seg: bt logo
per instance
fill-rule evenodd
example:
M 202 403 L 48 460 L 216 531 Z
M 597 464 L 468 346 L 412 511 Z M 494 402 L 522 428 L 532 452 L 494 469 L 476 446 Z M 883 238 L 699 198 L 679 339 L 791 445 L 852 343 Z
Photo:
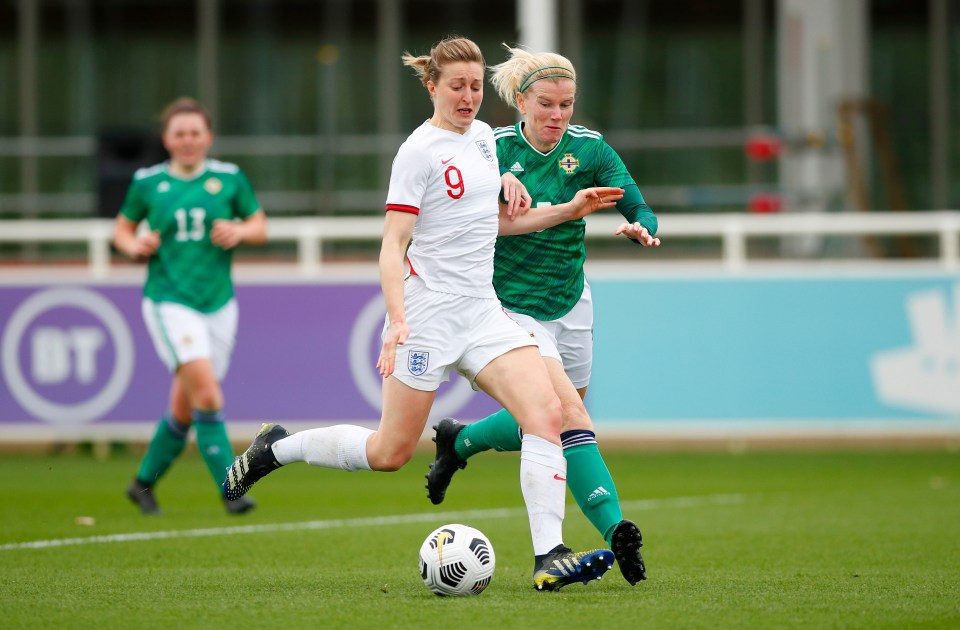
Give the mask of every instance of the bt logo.
M 40 291 L 28 297 L 12 313 L 3 331 L 0 370 L 13 398 L 32 416 L 54 424 L 66 426 L 85 423 L 103 416 L 114 407 L 126 391 L 132 377 L 134 364 L 134 346 L 130 330 L 123 316 L 112 303 L 100 294 L 88 289 L 59 287 Z
M 60 384 L 72 377 L 82 384 L 92 383 L 97 375 L 97 354 L 106 341 L 103 331 L 97 327 L 76 326 L 63 329 L 57 327 L 37 326 L 30 335 L 30 360 L 33 380 L 41 384 Z

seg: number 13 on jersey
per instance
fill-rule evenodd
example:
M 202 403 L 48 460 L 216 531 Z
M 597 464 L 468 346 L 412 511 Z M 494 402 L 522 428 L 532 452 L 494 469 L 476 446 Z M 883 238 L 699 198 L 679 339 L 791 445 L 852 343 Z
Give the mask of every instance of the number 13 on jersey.
M 177 224 L 177 232 L 175 238 L 177 242 L 194 241 L 198 241 L 203 239 L 205 232 L 205 217 L 206 211 L 204 208 L 197 207 L 189 209 L 189 212 L 183 208 L 177 209 L 174 214 Z

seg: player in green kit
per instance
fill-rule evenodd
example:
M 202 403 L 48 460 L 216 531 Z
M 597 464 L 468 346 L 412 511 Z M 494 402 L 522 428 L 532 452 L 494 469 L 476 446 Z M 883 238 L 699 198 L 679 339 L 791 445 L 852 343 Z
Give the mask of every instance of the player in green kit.
M 158 354 L 173 375 L 169 407 L 159 423 L 127 495 L 146 515 L 160 512 L 152 489 L 185 447 L 190 427 L 195 426 L 197 445 L 218 491 L 234 456 L 223 419 L 223 395 L 220 384 L 227 371 L 236 336 L 238 313 L 231 276 L 233 249 L 240 243 L 263 244 L 266 240 L 266 219 L 248 179 L 237 166 L 207 158 L 213 138 L 209 115 L 198 102 L 184 97 L 168 106 L 162 117 L 164 143 L 171 160 L 136 172 L 116 221 L 113 241 L 117 249 L 133 259 L 146 260 L 148 269 L 142 304 L 143 317 Z M 221 495 L 228 513 L 245 513 L 255 505 L 248 497 L 229 501 Z M 147 229 L 137 232 L 141 222 Z
M 535 337 L 562 405 L 562 443 L 567 464 L 567 484 L 576 502 L 614 551 L 623 576 L 633 585 L 647 576 L 640 550 L 643 538 L 636 524 L 623 518 L 615 485 L 599 450 L 591 420 L 583 403 L 591 372 L 593 315 L 590 288 L 583 273 L 585 222 L 580 218 L 531 234 L 498 237 L 496 247 L 493 278 L 497 294 L 508 313 Z M 645 246 L 659 246 L 657 220 L 617 153 L 594 131 L 569 123 L 574 109 L 577 76 L 571 62 L 561 55 L 507 47 L 509 59 L 493 68 L 491 81 L 502 99 L 519 110 L 523 120 L 513 126 L 496 129 L 497 155 L 503 175 L 504 197 L 529 196 L 533 208 L 571 200 L 579 189 L 597 186 L 616 186 L 626 191 L 616 207 L 627 221 L 615 231 Z M 428 496 L 435 505 L 441 503 L 454 473 L 465 466 L 468 458 L 484 450 L 519 451 L 522 439 L 515 420 L 504 409 L 467 426 L 447 418 L 436 426 L 437 455 L 427 475 Z

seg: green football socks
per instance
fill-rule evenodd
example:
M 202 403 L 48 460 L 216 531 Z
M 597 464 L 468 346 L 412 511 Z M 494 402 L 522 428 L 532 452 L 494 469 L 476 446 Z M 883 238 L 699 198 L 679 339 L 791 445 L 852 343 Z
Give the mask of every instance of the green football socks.
M 458 456 L 465 461 L 470 457 L 477 453 L 492 449 L 499 451 L 521 451 L 521 437 L 518 423 L 506 409 L 501 410 L 475 423 L 467 425 L 458 433 L 455 443 L 455 449 Z
M 212 477 L 219 489 L 226 475 L 226 469 L 232 464 L 234 459 L 231 445 L 228 437 L 222 412 L 218 410 L 194 410 L 193 419 L 196 430 L 198 449 Z
M 566 431 L 561 436 L 564 447 L 564 455 L 567 461 L 567 481 L 569 490 L 584 514 L 610 545 L 614 528 L 623 518 L 619 500 L 614 482 L 600 452 L 593 432 L 584 430 Z
M 594 432 L 586 430 L 572 430 L 560 434 L 567 464 L 567 482 L 569 490 L 583 513 L 609 544 L 614 528 L 623 518 L 615 484 L 599 450 Z M 455 451 L 464 462 L 477 453 L 492 449 L 500 451 L 519 451 L 521 447 L 521 433 L 515 420 L 507 410 L 501 410 L 475 423 L 466 425 L 458 434 L 455 443 Z
M 157 425 L 155 433 L 141 462 L 137 475 L 137 480 L 144 485 L 152 487 L 166 472 L 185 447 L 189 427 L 178 424 L 171 414 L 166 414 Z

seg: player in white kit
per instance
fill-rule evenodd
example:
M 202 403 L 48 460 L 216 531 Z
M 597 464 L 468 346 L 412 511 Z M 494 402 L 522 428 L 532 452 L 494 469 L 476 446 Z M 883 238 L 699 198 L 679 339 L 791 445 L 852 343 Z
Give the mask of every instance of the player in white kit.
M 538 590 L 552 590 L 574 583 L 599 579 L 612 565 L 614 556 L 608 549 L 576 553 L 563 544 L 562 523 L 564 512 L 566 464 L 560 445 L 561 408 L 534 340 L 503 311 L 492 284 L 494 245 L 498 233 L 533 232 L 614 204 L 624 192 L 618 188 L 596 188 L 579 191 L 571 202 L 507 216 L 520 200 L 497 207 L 501 184 L 493 132 L 488 125 L 475 119 L 483 98 L 484 62 L 478 46 L 465 38 L 449 38 L 438 43 L 427 56 L 404 55 L 404 63 L 414 68 L 434 102 L 434 115 L 411 134 L 394 159 L 386 205 L 386 216 L 379 264 L 381 284 L 387 308 L 382 347 L 377 365 L 383 378 L 382 417 L 377 431 L 346 424 L 289 434 L 277 424 L 265 424 L 249 449 L 230 466 L 223 486 L 227 497 L 241 497 L 254 482 L 280 466 L 297 461 L 342 470 L 396 471 L 410 459 L 422 433 L 438 387 L 454 368 L 512 412 L 524 431 L 521 453 L 521 487 L 528 513 L 535 556 L 534 585 Z

